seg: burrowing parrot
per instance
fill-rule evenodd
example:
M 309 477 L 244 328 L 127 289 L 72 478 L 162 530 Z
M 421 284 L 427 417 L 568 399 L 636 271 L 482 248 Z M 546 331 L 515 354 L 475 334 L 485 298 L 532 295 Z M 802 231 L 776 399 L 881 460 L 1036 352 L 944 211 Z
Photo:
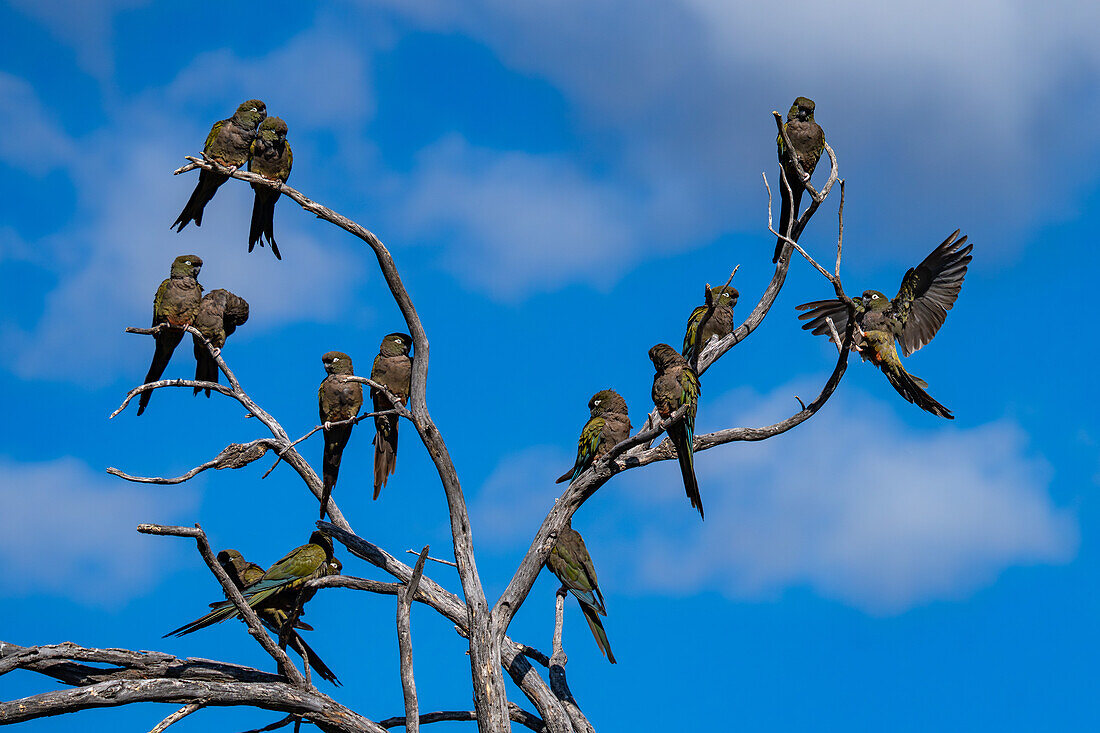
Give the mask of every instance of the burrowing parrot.
M 183 326 L 191 324 L 199 309 L 202 298 L 202 288 L 197 279 L 203 263 L 197 255 L 182 255 L 174 259 L 170 272 L 170 277 L 161 283 L 154 297 L 152 327 L 167 324 L 173 326 Z M 164 329 L 155 334 L 155 352 L 144 383 L 150 383 L 159 380 L 184 334 L 184 330 Z M 139 416 L 144 412 L 151 398 L 152 390 L 141 393 L 137 412 Z
M 403 333 L 390 333 L 383 340 L 373 365 L 371 375 L 372 380 L 385 386 L 404 403 L 410 391 L 412 360 L 408 355 L 412 344 L 411 336 Z M 374 466 L 374 499 L 378 498 L 380 492 L 396 469 L 396 456 L 398 444 L 398 415 L 379 415 L 374 418 L 376 428 Z M 371 395 L 375 411 L 392 410 L 393 405 L 382 391 L 372 388 Z
M 339 573 L 339 563 L 335 561 L 331 539 L 319 531 L 313 531 L 310 542 L 291 551 L 268 569 L 257 579 L 242 590 L 242 594 L 250 607 L 255 609 L 280 608 L 287 600 L 287 593 L 296 601 L 300 587 L 309 580 Z M 240 615 L 231 601 L 221 601 L 213 605 L 214 610 L 200 618 L 165 634 L 164 636 L 181 636 Z M 236 572 L 242 581 L 249 572 L 246 565 Z M 226 561 L 235 565 L 230 556 Z
M 957 229 L 917 266 L 906 271 L 896 298 L 891 300 L 879 291 L 866 290 L 856 302 L 855 327 L 852 348 L 859 350 L 864 361 L 870 360 L 881 370 L 898 393 L 906 400 L 937 416 L 953 420 L 952 412 L 926 393 L 927 383 L 905 371 L 893 342 L 900 344 L 904 355 L 908 356 L 929 342 L 943 324 L 959 293 L 972 256 L 972 244 L 963 247 L 968 237 L 959 238 Z M 804 312 L 798 318 L 809 321 L 801 326 L 817 335 L 831 334 L 827 321 L 830 317 L 839 335 L 844 334 L 848 324 L 848 310 L 839 299 L 814 301 L 796 307 Z
M 698 354 L 712 338 L 722 338 L 733 331 L 733 310 L 738 300 L 739 294 L 735 287 L 721 286 L 712 289 L 708 287 L 705 295 L 706 304 L 696 307 L 691 314 L 687 323 L 683 346 L 681 353 L 689 364 L 694 365 Z M 699 329 L 712 302 L 715 306 L 703 328 L 703 332 L 699 334 Z
M 335 425 L 329 424 L 354 419 L 358 414 L 363 402 L 362 384 L 346 378 L 354 375 L 351 357 L 342 352 L 330 351 L 321 356 L 327 375 L 320 385 L 318 395 L 320 421 L 324 426 L 323 479 L 323 492 L 320 504 L 320 518 L 325 517 L 329 497 L 337 480 L 342 454 L 352 432 L 353 424 Z
M 260 125 L 255 139 L 252 144 L 249 170 L 271 180 L 286 182 L 290 175 L 293 159 L 291 149 L 286 140 L 288 129 L 286 123 L 279 117 L 268 117 Z M 262 247 L 265 236 L 275 256 L 281 260 L 281 255 L 273 235 L 273 220 L 275 205 L 281 194 L 278 190 L 252 183 L 255 194 L 250 227 L 248 252 L 252 251 L 258 241 Z
M 814 120 L 815 102 L 805 97 L 797 97 L 789 110 L 784 128 L 802 168 L 808 175 L 812 175 L 824 150 L 825 140 L 823 130 Z M 791 190 L 790 198 L 780 180 L 781 209 L 778 232 L 783 235 L 787 234 L 788 220 L 791 220 L 793 233 L 793 220 L 797 218 L 801 198 L 805 188 L 786 148 L 782 134 L 777 136 L 778 159 L 783 168 Z M 778 239 L 773 258 L 773 263 L 778 261 L 785 245 L 784 240 Z
M 546 565 L 562 584 L 577 600 L 594 637 L 600 649 L 612 664 L 616 663 L 604 628 L 599 616 L 606 615 L 606 609 L 592 560 L 580 534 L 567 525 L 562 531 L 548 557 Z
M 247 321 L 249 314 L 249 305 L 243 298 L 223 289 L 216 289 L 204 295 L 192 324 L 197 329 L 219 350 L 224 347 L 227 339 L 238 327 Z M 219 382 L 219 369 L 215 360 L 202 340 L 192 334 L 196 366 L 195 381 Z M 197 386 L 194 391 L 195 396 L 201 391 Z M 210 390 L 206 389 L 206 396 L 210 397 Z
M 658 344 L 650 349 L 649 354 L 656 370 L 652 388 L 652 399 L 661 417 L 667 419 L 684 404 L 688 406 L 683 418 L 668 426 L 667 433 L 676 451 L 687 495 L 693 507 L 698 510 L 702 519 L 704 513 L 694 468 L 693 455 L 694 426 L 698 400 L 701 389 L 697 375 L 684 358 L 667 344 Z
M 253 99 L 242 103 L 231 118 L 217 122 L 213 125 L 204 145 L 204 154 L 222 165 L 236 169 L 246 164 L 249 158 L 251 145 L 255 137 L 257 128 L 266 116 L 266 106 L 262 101 Z M 186 205 L 172 226 L 179 232 L 192 221 L 200 227 L 205 206 L 213 197 L 218 189 L 229 177 L 224 174 L 200 168 L 198 182 Z
M 625 401 L 615 390 L 603 390 L 593 395 L 588 404 L 591 416 L 582 429 L 578 443 L 577 455 L 574 467 L 557 479 L 556 483 L 573 480 L 596 460 L 602 456 L 615 445 L 629 437 L 631 426 Z

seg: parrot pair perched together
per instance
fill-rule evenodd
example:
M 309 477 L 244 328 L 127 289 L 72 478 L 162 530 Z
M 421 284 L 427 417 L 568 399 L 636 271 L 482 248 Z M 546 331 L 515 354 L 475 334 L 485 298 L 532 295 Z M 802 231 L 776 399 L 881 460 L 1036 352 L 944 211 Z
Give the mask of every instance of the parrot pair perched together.
M 323 492 L 320 504 L 320 518 L 324 519 L 328 506 L 328 500 L 337 481 L 342 455 L 363 402 L 362 383 L 348 378 L 355 376 L 351 358 L 343 352 L 331 351 L 321 357 L 328 376 L 322 381 L 318 392 L 319 414 L 324 427 Z M 384 337 L 372 368 L 370 380 L 388 389 L 403 405 L 407 399 L 411 385 L 412 359 L 409 355 L 413 339 L 405 333 L 391 333 Z M 378 498 L 389 477 L 395 473 L 398 438 L 398 415 L 390 413 L 375 416 L 374 500 Z M 374 412 L 392 411 L 394 406 L 382 390 L 372 387 L 371 395 Z
M 267 117 L 265 103 L 254 99 L 242 103 L 231 118 L 214 123 L 205 142 L 203 154 L 208 159 L 235 170 L 247 164 L 249 171 L 271 180 L 284 183 L 288 180 L 293 162 L 292 150 L 286 140 L 288 125 L 279 117 Z M 255 194 L 247 249 L 251 253 L 258 242 L 263 248 L 265 237 L 276 258 L 282 260 L 273 232 L 274 207 L 281 194 L 278 189 L 252 183 Z M 220 186 L 229 179 L 228 175 L 202 168 L 196 187 L 182 211 L 171 226 L 179 233 L 191 222 L 200 227 L 205 207 L 211 201 Z
M 342 573 L 342 564 L 334 556 L 332 540 L 320 531 L 313 531 L 309 542 L 291 551 L 265 571 L 259 565 L 246 561 L 239 551 L 229 548 L 218 553 L 217 560 L 232 582 L 268 629 L 289 641 L 291 645 L 323 679 L 340 686 L 338 678 L 316 653 L 301 637 L 297 630 L 313 630 L 309 625 L 299 620 L 305 604 L 314 596 L 316 590 L 304 590 L 303 586 L 310 580 Z M 213 610 L 202 617 L 169 632 L 163 636 L 182 636 L 228 619 L 240 617 L 240 613 L 231 601 L 226 600 L 209 604 Z
M 170 270 L 170 278 L 163 280 L 154 296 L 152 326 L 194 326 L 219 351 L 230 335 L 249 318 L 249 305 L 243 298 L 223 289 L 217 289 L 205 295 L 197 279 L 204 261 L 196 255 L 181 255 L 174 260 Z M 146 384 L 159 380 L 184 334 L 183 328 L 163 328 L 154 335 L 155 343 L 154 355 L 145 379 Z M 193 334 L 194 350 L 196 361 L 195 381 L 219 382 L 219 371 L 216 361 L 203 341 Z M 148 390 L 140 394 L 137 415 L 143 414 L 151 398 L 153 390 Z M 202 388 L 194 387 L 194 394 L 198 394 Z

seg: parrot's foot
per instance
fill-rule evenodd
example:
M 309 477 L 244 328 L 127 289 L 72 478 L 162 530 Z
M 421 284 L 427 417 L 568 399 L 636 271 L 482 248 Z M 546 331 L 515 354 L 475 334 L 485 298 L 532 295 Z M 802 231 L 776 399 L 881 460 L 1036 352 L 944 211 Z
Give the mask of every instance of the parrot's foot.
M 221 353 L 221 349 L 217 347 L 215 347 L 211 349 L 213 358 L 217 359 L 220 355 Z
M 323 426 L 324 430 L 330 430 L 333 424 L 329 421 L 324 421 Z

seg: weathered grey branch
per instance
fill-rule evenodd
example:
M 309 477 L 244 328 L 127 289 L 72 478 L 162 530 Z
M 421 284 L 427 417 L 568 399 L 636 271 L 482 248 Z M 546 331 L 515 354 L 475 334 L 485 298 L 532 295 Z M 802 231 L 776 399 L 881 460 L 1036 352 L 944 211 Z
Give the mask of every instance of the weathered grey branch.
M 396 620 L 400 660 L 400 676 L 402 684 L 406 719 L 405 730 L 417 733 L 419 729 L 419 715 L 415 679 L 413 669 L 413 659 L 411 633 L 411 603 L 417 592 L 430 546 L 425 544 L 416 562 L 411 576 L 405 588 L 398 592 Z
M 445 565 L 452 567 L 457 567 L 457 563 L 447 560 L 433 557 L 429 556 L 426 560 L 433 562 Z M 407 553 L 416 555 L 420 553 L 414 550 L 410 549 L 405 551 Z
M 266 632 L 256 612 L 252 609 L 221 566 L 212 552 L 204 532 L 197 523 L 194 528 L 151 524 L 139 524 L 137 530 L 142 533 L 154 535 L 188 537 L 195 539 L 200 553 L 209 568 L 222 586 L 226 596 L 234 605 L 249 628 L 249 632 L 276 663 L 281 673 L 294 684 L 309 686 L 306 680 L 289 659 L 285 651 L 275 644 Z
M 268 449 L 277 449 L 278 443 L 272 439 L 262 438 L 245 444 L 233 443 L 226 447 L 212 460 L 195 467 L 184 474 L 174 478 L 150 477 L 142 477 L 130 475 L 114 467 L 106 468 L 107 473 L 133 482 L 170 485 L 182 483 L 207 470 L 240 469 L 264 456 Z
M 561 700 L 576 733 L 594 733 L 592 726 L 580 710 L 569 688 L 565 673 L 565 666 L 568 661 L 563 646 L 564 603 L 568 591 L 563 585 L 555 595 L 555 624 L 552 644 L 553 648 L 549 670 L 550 685 L 555 695 Z
M 439 722 L 460 722 L 464 721 L 471 722 L 476 721 L 476 711 L 439 711 L 419 715 L 419 724 L 427 724 Z M 544 731 L 545 727 L 539 718 L 509 702 L 509 714 L 512 721 L 517 722 L 534 731 Z M 379 725 L 386 729 L 406 726 L 406 717 L 392 717 L 379 721 Z

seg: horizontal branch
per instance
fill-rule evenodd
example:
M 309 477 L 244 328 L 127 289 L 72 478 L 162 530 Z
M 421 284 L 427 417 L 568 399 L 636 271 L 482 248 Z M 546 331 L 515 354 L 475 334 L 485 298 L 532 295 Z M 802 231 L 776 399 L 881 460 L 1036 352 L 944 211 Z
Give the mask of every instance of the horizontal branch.
M 476 711 L 439 711 L 419 715 L 419 723 L 423 725 L 438 722 L 472 722 L 477 720 Z M 519 723 L 534 731 L 545 731 L 545 726 L 537 716 L 509 703 L 509 716 L 512 721 Z M 379 726 L 387 729 L 406 726 L 406 718 L 397 716 L 378 721 Z
M 132 482 L 169 485 L 182 483 L 207 470 L 239 469 L 263 457 L 268 449 L 278 449 L 278 442 L 272 439 L 262 438 L 245 444 L 233 443 L 226 447 L 213 459 L 193 468 L 184 474 L 175 478 L 152 477 L 143 477 L 130 475 L 114 467 L 106 468 L 107 473 Z

